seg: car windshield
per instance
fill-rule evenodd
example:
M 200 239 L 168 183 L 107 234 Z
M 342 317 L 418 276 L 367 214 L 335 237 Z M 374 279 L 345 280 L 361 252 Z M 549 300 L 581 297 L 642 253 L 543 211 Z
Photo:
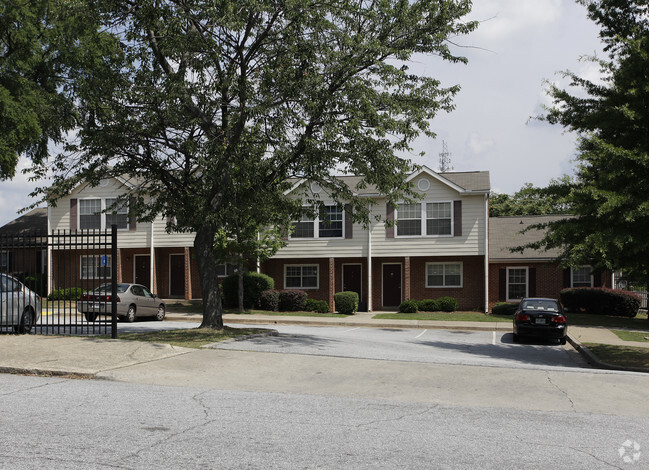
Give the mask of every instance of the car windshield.
M 541 310 L 545 311 L 558 312 L 559 308 L 557 302 L 552 300 L 528 300 L 524 301 L 521 307 L 525 310 Z
M 101 293 L 108 293 L 112 292 L 112 284 L 103 284 L 98 287 L 94 289 L 94 292 Z M 123 293 L 127 290 L 129 285 L 127 284 L 117 284 L 117 293 Z

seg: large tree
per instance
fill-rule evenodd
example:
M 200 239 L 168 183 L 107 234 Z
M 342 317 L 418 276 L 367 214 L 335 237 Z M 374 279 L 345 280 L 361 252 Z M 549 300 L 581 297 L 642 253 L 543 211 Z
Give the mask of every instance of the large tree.
M 561 125 L 579 134 L 576 176 L 572 179 L 556 182 L 547 188 L 547 193 L 556 199 L 568 202 L 576 217 L 550 223 L 546 238 L 537 246 L 563 248 L 561 259 L 568 265 L 591 263 L 597 268 L 624 269 L 646 277 L 649 273 L 649 199 L 646 192 L 649 187 L 649 9 L 647 0 L 584 0 L 590 18 L 601 27 L 600 36 L 605 45 L 606 59 L 591 59 L 600 64 L 604 79 L 603 83 L 590 81 L 569 72 L 564 73 L 574 88 L 566 90 L 553 85 L 549 90 L 555 104 L 544 117 L 549 123 Z
M 541 215 L 564 214 L 570 213 L 571 209 L 568 201 L 555 199 L 552 194 L 548 194 L 545 188 L 539 188 L 534 186 L 530 183 L 525 183 L 520 189 L 512 195 L 495 192 L 491 194 L 489 201 L 489 214 L 491 217 L 506 216 L 524 216 Z M 559 181 L 553 181 L 552 184 L 562 183 L 570 183 L 565 177 Z
M 415 54 L 433 56 L 452 62 L 465 62 L 451 51 L 453 39 L 474 29 L 477 24 L 461 20 L 470 10 L 469 0 L 78 0 L 73 3 L 101 13 L 101 30 L 110 33 L 118 46 L 113 53 L 121 62 L 96 74 L 90 63 L 86 74 L 74 77 L 75 104 L 79 116 L 78 133 L 55 162 L 54 186 L 42 190 L 52 204 L 80 180 L 95 184 L 109 175 L 132 175 L 137 184 L 135 210 L 141 220 L 151 220 L 159 214 L 175 217 L 174 230 L 195 231 L 195 253 L 201 281 L 204 327 L 222 327 L 222 313 L 214 252 L 215 236 L 221 228 L 235 226 L 237 214 L 268 195 L 285 194 L 292 176 L 317 181 L 334 199 L 348 202 L 356 219 L 368 218 L 368 203 L 330 174 L 335 172 L 361 175 L 393 201 L 410 193 L 404 177 L 411 168 L 410 162 L 399 157 L 419 133 L 431 135 L 430 120 L 440 111 L 450 111 L 458 86 L 443 87 L 436 79 L 411 73 L 406 64 Z M 238 190 L 244 184 L 251 189 L 245 193 Z M 290 204 L 280 198 L 277 205 Z

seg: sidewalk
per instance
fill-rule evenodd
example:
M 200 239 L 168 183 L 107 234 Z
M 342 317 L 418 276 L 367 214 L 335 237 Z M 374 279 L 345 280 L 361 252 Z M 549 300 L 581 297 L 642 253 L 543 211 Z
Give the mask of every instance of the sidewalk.
M 1 335 L 0 340 L 0 373 L 15 373 L 92 378 L 103 372 L 187 354 L 191 357 L 197 350 L 152 343 L 114 340 L 90 337 L 25 335 Z M 511 332 L 511 322 L 464 322 L 372 319 L 373 313 L 360 313 L 346 318 L 272 316 L 268 315 L 228 314 L 223 316 L 225 324 L 284 325 L 336 326 L 357 327 L 470 330 Z M 649 347 L 647 343 L 624 342 L 606 328 L 571 326 L 569 330 L 569 342 L 596 367 L 620 369 L 598 361 L 582 344 L 587 342 L 629 346 Z M 196 314 L 168 313 L 167 321 L 184 321 L 201 322 L 202 316 Z

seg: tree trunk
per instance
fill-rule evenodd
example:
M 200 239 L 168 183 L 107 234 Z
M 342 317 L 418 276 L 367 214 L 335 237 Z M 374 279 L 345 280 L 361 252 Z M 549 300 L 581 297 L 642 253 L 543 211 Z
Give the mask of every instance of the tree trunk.
M 243 264 L 240 260 L 237 267 L 238 271 L 238 312 L 240 313 L 244 312 L 244 293 L 243 268 Z
M 217 265 L 213 253 L 215 230 L 211 227 L 207 226 L 198 230 L 194 243 L 194 247 L 198 266 L 203 304 L 203 320 L 199 328 L 204 328 L 223 329 L 223 312 L 218 280 Z

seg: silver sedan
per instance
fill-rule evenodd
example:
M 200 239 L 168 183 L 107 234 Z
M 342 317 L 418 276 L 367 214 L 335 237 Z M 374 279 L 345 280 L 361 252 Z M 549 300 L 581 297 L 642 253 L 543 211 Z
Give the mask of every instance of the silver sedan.
M 41 314 L 41 297 L 13 277 L 5 274 L 0 274 L 0 328 L 9 327 L 13 327 L 14 331 L 22 334 L 31 332 L 32 327 L 39 321 Z
M 117 285 L 117 316 L 121 319 L 132 323 L 136 317 L 150 316 L 161 322 L 165 317 L 166 307 L 165 302 L 146 287 L 138 284 L 121 283 Z M 103 284 L 91 291 L 84 292 L 77 303 L 77 310 L 84 315 L 87 321 L 94 322 L 98 315 L 111 315 L 112 284 Z

